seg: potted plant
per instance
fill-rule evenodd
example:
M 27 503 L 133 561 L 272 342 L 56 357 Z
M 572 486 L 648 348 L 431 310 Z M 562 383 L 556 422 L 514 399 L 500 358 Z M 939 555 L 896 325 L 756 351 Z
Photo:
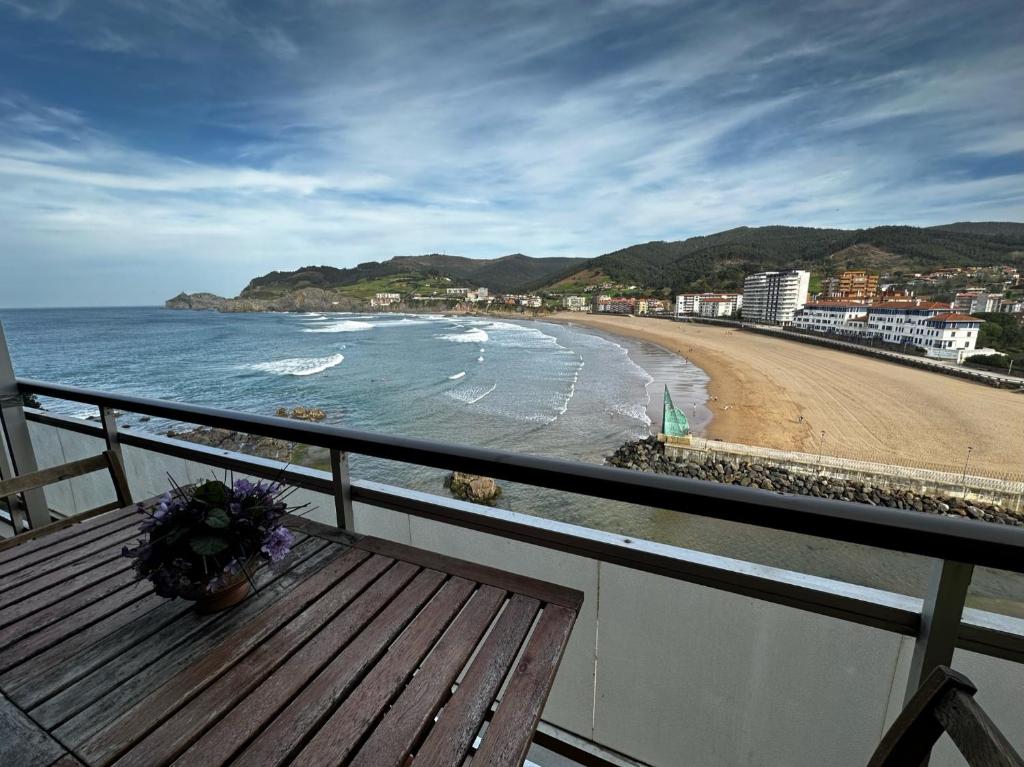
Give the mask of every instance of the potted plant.
M 292 533 L 281 522 L 288 508 L 283 499 L 283 488 L 280 484 L 239 480 L 229 484 L 216 480 L 210 480 L 185 488 L 175 485 L 152 510 L 140 503 L 137 511 L 145 516 L 139 530 L 148 536 L 133 547 L 124 546 L 121 554 L 134 560 L 134 567 L 140 578 L 150 580 L 159 596 L 195 600 L 200 611 L 211 612 L 235 605 L 252 591 L 252 573 L 260 560 L 278 562 L 286 556 L 294 540 Z

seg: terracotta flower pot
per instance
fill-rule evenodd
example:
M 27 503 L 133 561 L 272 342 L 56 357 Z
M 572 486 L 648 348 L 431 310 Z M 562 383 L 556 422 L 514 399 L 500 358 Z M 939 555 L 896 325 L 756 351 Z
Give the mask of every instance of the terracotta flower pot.
M 249 577 L 254 573 L 257 557 L 251 557 L 240 571 L 225 581 L 223 585 L 211 591 L 206 590 L 206 584 L 197 587 L 195 593 L 186 597 L 195 600 L 197 611 L 203 613 L 211 613 L 226 609 L 244 600 L 252 591 L 252 585 Z

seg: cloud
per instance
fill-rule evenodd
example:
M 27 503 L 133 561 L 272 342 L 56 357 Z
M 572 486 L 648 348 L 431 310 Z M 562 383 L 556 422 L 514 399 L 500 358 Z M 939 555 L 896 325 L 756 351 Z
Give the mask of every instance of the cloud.
M 1024 178 L 1008 156 L 1024 148 L 1022 29 L 1012 2 L 980 2 L 963 20 L 956 3 L 833 3 L 798 9 L 774 4 L 617 2 L 579 4 L 450 2 L 442 4 L 292 3 L 168 2 L 143 6 L 98 0 L 87 13 L 74 6 L 75 30 L 68 29 L 69 56 L 16 92 L 0 93 L 0 220 L 7 253 L 51 260 L 70 285 L 88 284 L 90 267 L 130 259 L 134 276 L 152 274 L 152 283 L 134 287 L 154 300 L 184 288 L 234 293 L 257 272 L 312 263 L 348 264 L 398 255 L 437 251 L 484 257 L 510 253 L 593 256 L 639 241 L 680 238 L 742 225 L 866 226 L 885 223 L 931 224 L 960 219 L 1020 219 L 1024 214 Z M 0 284 L 0 305 L 23 297 L 30 285 Z M 28 73 L 33 61 L 0 52 L 0 64 Z M 88 86 L 73 94 L 50 82 L 80 75 Z M 111 69 L 111 50 L 139 72 Z

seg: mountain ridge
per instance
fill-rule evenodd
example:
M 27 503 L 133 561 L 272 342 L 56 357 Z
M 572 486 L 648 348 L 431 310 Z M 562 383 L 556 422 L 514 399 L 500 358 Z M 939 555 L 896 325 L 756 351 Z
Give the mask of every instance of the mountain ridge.
M 227 311 L 293 310 L 358 310 L 367 306 L 375 292 L 421 293 L 445 296 L 445 287 L 485 287 L 496 293 L 550 292 L 567 293 L 609 282 L 668 295 L 689 290 L 735 290 L 742 287 L 743 277 L 751 272 L 802 267 L 823 276 L 850 268 L 865 268 L 878 272 L 902 274 L 946 267 L 1015 264 L 1024 267 L 1024 222 L 958 222 L 929 227 L 883 226 L 852 230 L 785 226 L 741 227 L 676 241 L 653 241 L 631 245 L 593 258 L 534 258 L 518 253 L 487 260 L 437 253 L 365 262 L 352 267 L 308 266 L 288 271 L 273 271 L 252 279 L 234 300 L 206 294 L 180 294 L 166 303 L 173 308 L 211 308 Z

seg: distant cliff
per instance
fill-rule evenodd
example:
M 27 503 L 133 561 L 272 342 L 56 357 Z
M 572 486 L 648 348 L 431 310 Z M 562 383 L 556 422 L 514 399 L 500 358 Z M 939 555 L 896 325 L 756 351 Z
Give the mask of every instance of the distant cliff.
M 209 293 L 181 293 L 165 302 L 165 307 L 171 309 L 212 310 L 223 312 L 300 311 L 362 311 L 369 307 L 368 302 L 360 298 L 347 296 L 317 288 L 304 288 L 286 292 L 272 298 L 226 298 Z

